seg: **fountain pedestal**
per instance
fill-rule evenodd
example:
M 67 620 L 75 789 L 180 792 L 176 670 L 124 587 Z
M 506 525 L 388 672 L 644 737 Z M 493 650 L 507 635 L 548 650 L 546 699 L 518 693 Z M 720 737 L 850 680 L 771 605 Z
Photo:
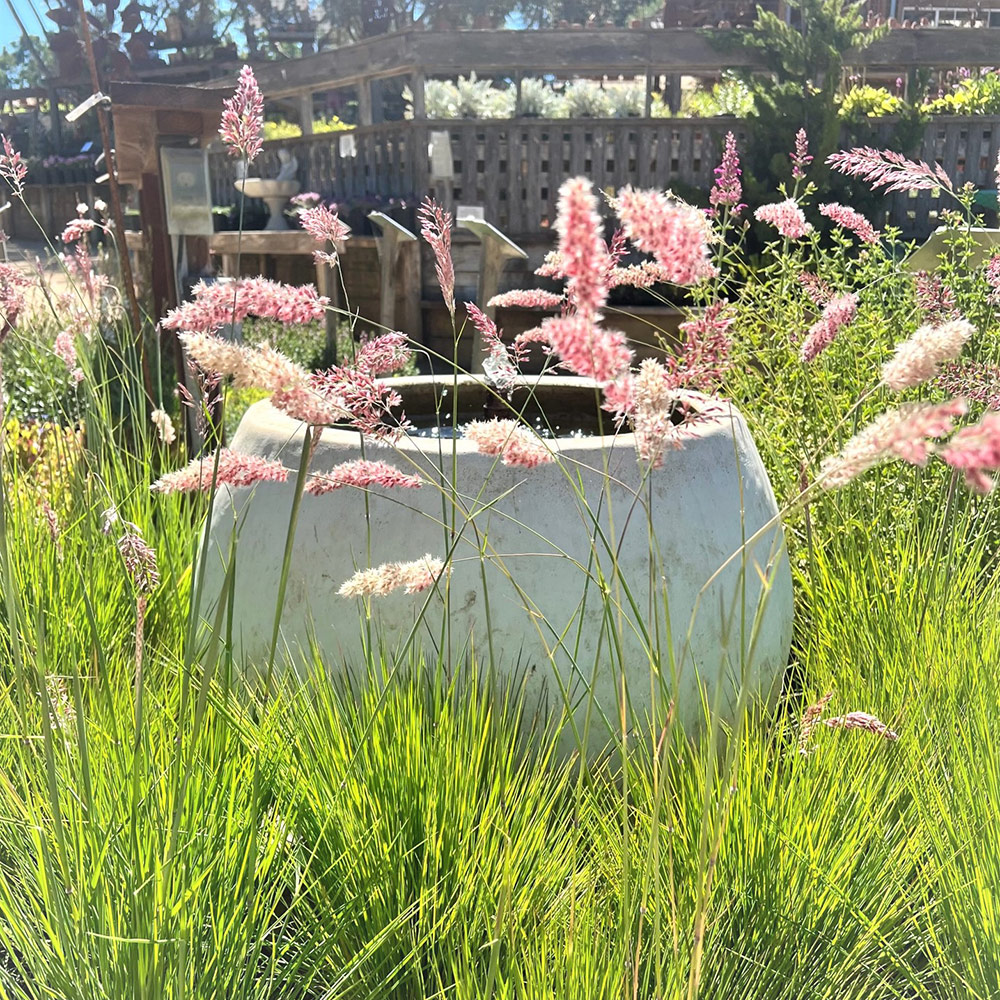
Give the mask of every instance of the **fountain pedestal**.
M 299 193 L 300 183 L 296 180 L 284 180 L 257 178 L 247 178 L 234 181 L 234 186 L 246 196 L 264 200 L 268 208 L 269 216 L 265 231 L 280 231 L 290 229 L 282 211 L 290 198 Z

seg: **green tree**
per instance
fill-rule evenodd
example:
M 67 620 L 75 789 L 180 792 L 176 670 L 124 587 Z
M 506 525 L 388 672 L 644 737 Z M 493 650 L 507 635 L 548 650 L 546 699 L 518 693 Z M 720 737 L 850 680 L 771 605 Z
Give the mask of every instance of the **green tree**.
M 878 32 L 864 29 L 862 12 L 866 0 L 788 0 L 793 15 L 788 22 L 759 7 L 754 24 L 736 31 L 727 45 L 762 56 L 768 71 L 744 70 L 740 73 L 753 95 L 758 117 L 750 134 L 744 160 L 748 195 L 773 191 L 777 183 L 790 179 L 791 170 L 789 152 L 793 149 L 796 131 L 806 128 L 815 165 L 810 176 L 820 184 L 826 157 L 839 147 L 840 127 L 836 101 L 845 51 L 863 49 L 878 37 Z

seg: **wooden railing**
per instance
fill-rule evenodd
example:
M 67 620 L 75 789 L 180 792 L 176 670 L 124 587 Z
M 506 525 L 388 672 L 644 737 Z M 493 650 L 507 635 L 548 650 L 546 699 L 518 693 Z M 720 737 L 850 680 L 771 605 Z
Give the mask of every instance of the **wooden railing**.
M 681 196 L 709 191 L 725 133 L 732 130 L 742 144 L 750 124 L 731 118 L 691 119 L 632 118 L 605 120 L 491 120 L 394 123 L 267 143 L 253 170 L 261 176 L 273 176 L 279 169 L 278 150 L 285 147 L 298 159 L 301 188 L 348 205 L 384 205 L 392 198 L 418 199 L 432 193 L 450 209 L 460 204 L 482 206 L 486 219 L 514 237 L 542 233 L 554 224 L 559 185 L 569 176 L 586 175 L 599 190 L 612 191 L 627 184 L 673 190 Z M 927 126 L 919 158 L 942 165 L 957 187 L 968 181 L 981 188 L 996 188 L 995 168 L 1000 147 L 1000 116 L 935 116 Z M 945 192 L 925 190 L 892 194 L 886 200 L 886 221 L 900 228 L 907 239 L 925 236 L 938 224 L 939 214 L 950 202 Z M 221 153 L 211 154 L 213 192 L 217 205 L 234 202 L 235 162 Z M 431 156 L 430 147 L 435 134 L 446 134 L 451 156 Z M 892 122 L 880 123 L 881 139 L 890 140 Z

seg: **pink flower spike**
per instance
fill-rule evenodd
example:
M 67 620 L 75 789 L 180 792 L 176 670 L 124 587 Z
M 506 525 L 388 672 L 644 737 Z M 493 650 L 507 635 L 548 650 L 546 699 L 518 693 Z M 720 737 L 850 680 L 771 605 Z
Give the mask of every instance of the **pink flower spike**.
M 83 218 L 79 218 L 70 221 L 65 227 L 60 237 L 61 241 L 68 244 L 82 239 L 88 234 L 95 229 L 97 225 L 93 220 Z
M 507 308 L 558 309 L 565 303 L 563 295 L 538 289 L 517 289 L 493 296 L 486 305 L 491 308 Z
M 660 468 L 663 454 L 668 442 L 674 447 L 680 446 L 671 417 L 676 394 L 669 381 L 669 374 L 664 365 L 653 359 L 646 359 L 641 363 L 633 384 L 634 404 L 632 419 L 638 457 L 651 468 Z
M 807 134 L 804 128 L 800 128 L 795 137 L 795 150 L 789 156 L 792 162 L 792 177 L 796 180 L 805 179 L 805 170 L 813 160 L 813 156 L 808 154 L 808 141 Z
M 556 226 L 559 236 L 558 252 L 560 256 L 561 271 L 567 282 L 567 297 L 571 306 L 581 314 L 594 315 L 605 305 L 608 290 L 605 276 L 607 256 L 607 248 L 602 237 L 603 224 L 597 210 L 597 201 L 590 181 L 581 177 L 567 179 L 560 188 Z
M 919 327 L 909 339 L 897 345 L 894 356 L 882 367 L 883 382 L 891 389 L 897 392 L 922 384 L 937 375 L 941 362 L 956 358 L 975 330 L 966 319 L 954 319 L 937 326 L 926 325 Z
M 629 186 L 619 192 L 615 205 L 626 234 L 636 248 L 652 254 L 663 270 L 663 280 L 682 285 L 692 285 L 715 275 L 716 270 L 709 260 L 709 244 L 713 237 L 709 222 L 704 213 L 695 208 L 658 191 L 638 191 Z
M 914 161 L 890 150 L 876 150 L 870 147 L 860 147 L 832 154 L 827 160 L 828 165 L 845 174 L 863 179 L 874 189 L 883 187 L 886 193 L 914 190 L 929 190 L 941 187 L 949 191 L 953 191 L 953 183 L 939 164 L 935 164 L 933 168 L 923 161 Z
M 126 533 L 119 539 L 117 546 L 128 573 L 138 591 L 144 594 L 148 594 L 155 590 L 160 581 L 155 552 L 145 541 L 136 526 L 129 524 Z
M 53 346 L 53 350 L 57 357 L 70 369 L 74 369 L 77 364 L 77 354 L 73 336 L 71 332 L 67 330 L 61 330 L 56 337 Z
M 541 330 L 551 347 L 560 357 L 564 365 L 576 374 L 594 379 L 601 384 L 613 382 L 631 365 L 632 352 L 628 347 L 625 335 L 619 331 L 602 329 L 595 321 L 600 318 L 577 314 L 548 318 L 542 323 Z
M 725 139 L 723 155 L 720 165 L 715 168 L 715 182 L 710 192 L 709 201 L 714 208 L 729 207 L 733 215 L 738 215 L 744 206 L 739 203 L 742 193 L 741 174 L 735 136 L 732 132 L 728 132 Z
M 552 454 L 535 433 L 514 419 L 495 419 L 474 421 L 466 425 L 463 431 L 463 437 L 472 442 L 480 453 L 487 455 L 499 455 L 503 464 L 530 468 L 553 461 Z
M 240 322 L 248 316 L 272 319 L 288 324 L 302 324 L 325 318 L 329 298 L 318 295 L 313 285 L 293 286 L 260 277 L 240 279 L 236 282 L 198 283 L 193 290 L 193 298 L 167 314 L 160 323 L 164 328 L 183 332 L 212 334 L 233 323 Z
M 831 728 L 853 729 L 866 731 L 892 742 L 899 740 L 899 735 L 876 717 L 870 714 L 858 711 L 854 711 L 843 715 L 822 720 L 824 725 Z
M 760 206 L 754 213 L 756 219 L 774 226 L 782 237 L 793 240 L 799 239 L 809 234 L 813 228 L 806 220 L 803 211 L 793 199 L 787 199 L 783 202 Z
M 9 333 L 15 328 L 20 314 L 25 304 L 25 291 L 30 285 L 29 280 L 13 265 L 0 261 L 0 320 L 0 344 L 4 341 Z
M 828 203 L 819 205 L 820 214 L 830 219 L 837 225 L 853 233 L 863 242 L 870 245 L 878 245 L 880 238 L 880 234 L 863 215 L 852 208 L 836 203 Z
M 966 483 L 974 491 L 985 494 L 993 489 L 995 482 L 992 474 L 1000 468 L 1000 413 L 990 412 L 985 415 L 979 424 L 960 429 L 939 452 L 940 456 L 946 463 L 963 472 Z
M 393 332 L 373 337 L 362 341 L 354 359 L 354 367 L 375 376 L 389 375 L 404 367 L 414 355 L 409 345 L 408 339 L 402 332 Z
M 861 474 L 881 463 L 898 459 L 920 466 L 926 465 L 933 447 L 927 439 L 947 436 L 953 430 L 953 419 L 967 413 L 965 400 L 958 399 L 939 404 L 917 403 L 905 404 L 898 409 L 884 413 L 847 442 L 839 453 L 824 460 L 821 465 L 820 478 L 825 489 L 840 488 Z
M 27 167 L 24 163 L 19 152 L 15 150 L 10 140 L 6 135 L 0 134 L 4 153 L 0 155 L 0 176 L 10 187 L 14 195 L 23 199 L 24 191 L 24 181 L 27 174 Z
M 225 100 L 219 134 L 233 156 L 244 156 L 247 162 L 252 162 L 263 148 L 262 137 L 264 101 L 251 67 L 245 64 L 240 73 L 238 84 L 233 98 Z
M 338 592 L 341 596 L 350 597 L 385 596 L 394 590 L 403 587 L 406 594 L 413 594 L 429 588 L 450 572 L 450 567 L 446 568 L 442 560 L 427 554 L 421 559 L 410 562 L 396 562 L 386 563 L 376 568 L 358 571 L 341 586 Z
M 819 320 L 811 326 L 802 345 L 800 356 L 803 362 L 811 362 L 833 342 L 840 330 L 855 319 L 857 311 L 858 297 L 857 293 L 850 293 L 833 298 L 825 307 Z
M 331 242 L 334 246 L 334 252 L 314 251 L 314 257 L 319 261 L 334 265 L 337 261 L 336 244 L 349 238 L 350 228 L 339 217 L 336 211 L 324 206 L 316 206 L 302 211 L 299 217 L 303 228 L 318 242 Z
M 452 216 L 431 198 L 427 198 L 419 208 L 418 215 L 421 225 L 421 235 L 432 249 L 435 257 L 436 276 L 446 305 L 453 318 L 455 313 L 455 276 L 451 250 Z
M 152 492 L 165 494 L 177 492 L 210 491 L 213 486 L 247 487 L 262 482 L 284 482 L 287 478 L 287 471 L 280 462 L 240 453 L 224 448 L 219 453 L 217 476 L 213 484 L 213 473 L 215 466 L 215 455 L 210 455 L 192 461 L 184 468 L 163 476 L 150 487 Z
M 348 486 L 365 489 L 375 485 L 387 488 L 420 488 L 424 482 L 419 475 L 409 475 L 383 461 L 357 460 L 336 465 L 330 472 L 313 474 L 306 484 L 305 491 L 316 496 L 322 495 Z

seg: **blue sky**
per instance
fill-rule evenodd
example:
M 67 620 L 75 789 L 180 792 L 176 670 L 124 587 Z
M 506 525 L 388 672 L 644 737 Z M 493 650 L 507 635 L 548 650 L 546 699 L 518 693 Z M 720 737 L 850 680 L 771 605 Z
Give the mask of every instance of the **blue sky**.
M 33 7 L 43 19 L 47 6 L 43 0 L 32 0 L 32 4 L 26 0 L 12 0 L 14 6 L 25 25 L 29 33 L 37 36 L 41 34 L 41 29 L 31 7 Z M 0 0 L 0 48 L 5 48 L 19 38 L 20 32 L 16 22 L 10 13 L 6 0 Z

